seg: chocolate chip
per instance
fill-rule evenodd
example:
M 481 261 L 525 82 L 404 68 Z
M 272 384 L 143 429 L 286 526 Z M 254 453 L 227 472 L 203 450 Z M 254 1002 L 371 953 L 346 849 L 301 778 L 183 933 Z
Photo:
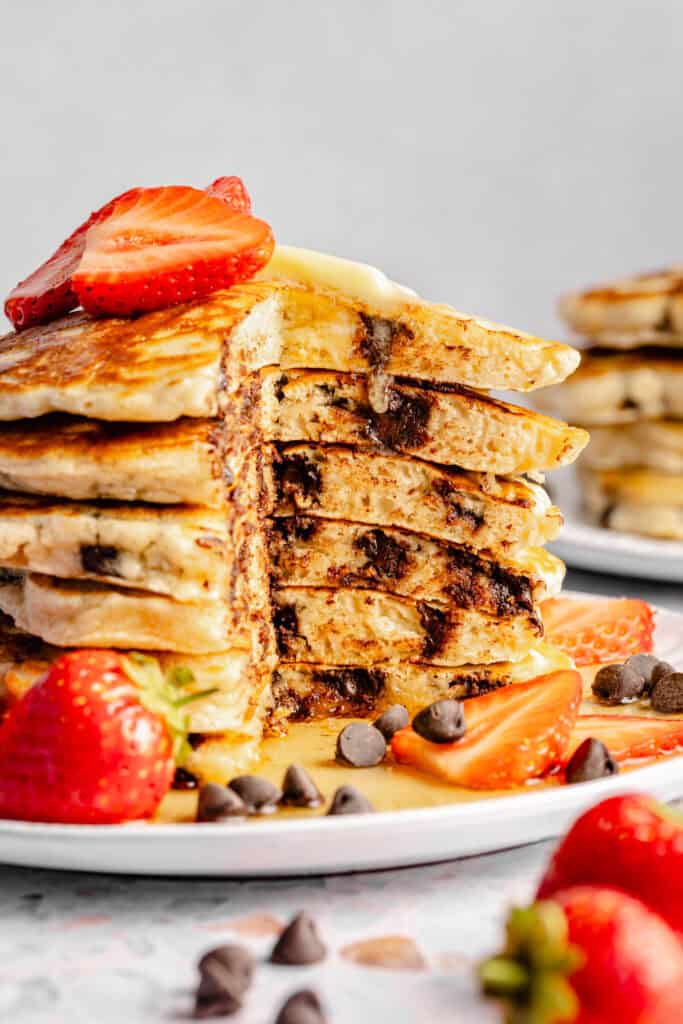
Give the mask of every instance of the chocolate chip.
M 196 776 L 183 767 L 176 767 L 172 784 L 172 789 L 182 791 L 193 790 L 198 787 L 198 780 Z
M 197 822 L 217 822 L 246 817 L 248 812 L 246 805 L 237 793 L 226 787 L 213 783 L 208 783 L 200 789 L 196 818 Z
M 251 984 L 254 971 L 254 960 L 249 950 L 237 945 L 228 945 L 214 949 L 203 956 L 199 962 L 200 982 L 196 996 L 194 1017 L 200 1019 L 229 1015 L 240 1009 L 243 1004 L 243 998 Z
M 352 767 L 371 767 L 379 764 L 384 758 L 386 751 L 386 741 L 381 732 L 373 726 L 364 722 L 355 722 L 346 726 L 340 733 L 337 740 L 336 753 L 337 760 Z
M 291 806 L 314 808 L 322 804 L 322 796 L 314 781 L 302 766 L 297 764 L 292 764 L 287 770 L 284 777 L 282 789 L 282 803 Z
M 331 816 L 350 814 L 374 813 L 374 808 L 368 799 L 359 791 L 353 786 L 345 785 L 337 789 L 333 796 L 330 807 L 327 813 Z
M 668 663 L 660 661 L 653 671 L 651 677 L 651 690 L 661 678 L 672 674 L 676 671 L 674 667 Z
M 571 783 L 579 783 L 601 778 L 618 773 L 619 769 L 617 763 L 605 745 L 600 741 L 594 738 L 586 738 L 575 751 L 568 763 L 566 769 L 566 782 Z
M 623 667 L 631 669 L 635 672 L 642 678 L 645 692 L 649 690 L 652 682 L 652 677 L 654 672 L 661 663 L 654 655 L 641 653 L 628 658 Z
M 84 572 L 96 575 L 120 577 L 119 558 L 120 552 L 115 546 L 96 544 L 92 545 L 81 545 L 80 552 L 81 564 Z
M 251 775 L 245 775 L 234 778 L 228 786 L 243 800 L 249 814 L 268 814 L 274 812 L 282 797 L 280 789 L 270 781 L 262 777 Z
M 683 673 L 674 671 L 660 677 L 653 687 L 651 694 L 651 702 L 653 710 L 663 713 L 683 713 Z
M 288 926 L 284 929 L 272 950 L 270 957 L 270 963 L 295 966 L 307 965 L 321 962 L 327 956 L 327 950 L 319 935 L 316 924 L 312 917 L 304 911 L 295 916 Z
M 457 700 L 445 699 L 436 702 L 425 708 L 414 717 L 412 725 L 415 732 L 426 740 L 435 743 L 449 743 L 461 738 L 465 732 L 465 720 L 462 706 Z
M 407 709 L 403 705 L 397 704 L 385 710 L 377 719 L 374 723 L 375 728 L 383 735 L 388 744 L 391 740 L 395 733 L 402 729 L 407 727 L 410 721 Z
M 643 677 L 636 671 L 626 665 L 612 665 L 601 668 L 596 675 L 593 683 L 592 690 L 595 696 L 606 703 L 615 705 L 629 702 L 637 699 L 642 696 L 645 690 L 645 683 Z
M 303 990 L 290 996 L 278 1012 L 275 1024 L 326 1024 L 326 1019 L 319 998 L 312 990 Z

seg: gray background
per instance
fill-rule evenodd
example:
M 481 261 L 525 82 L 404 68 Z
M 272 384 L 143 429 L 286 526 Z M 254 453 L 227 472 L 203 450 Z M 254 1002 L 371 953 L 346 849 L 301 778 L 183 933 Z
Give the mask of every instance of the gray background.
M 271 221 L 279 239 L 371 261 L 431 297 L 535 331 L 558 332 L 552 305 L 559 290 L 604 276 L 680 259 L 683 61 L 683 4 L 676 0 L 642 3 L 577 0 L 429 2 L 262 0 L 163 0 L 27 3 L 4 6 L 0 91 L 5 154 L 2 160 L 0 290 L 3 294 L 55 248 L 89 211 L 129 186 L 174 183 L 204 184 L 221 174 L 241 173 L 254 195 L 257 211 Z

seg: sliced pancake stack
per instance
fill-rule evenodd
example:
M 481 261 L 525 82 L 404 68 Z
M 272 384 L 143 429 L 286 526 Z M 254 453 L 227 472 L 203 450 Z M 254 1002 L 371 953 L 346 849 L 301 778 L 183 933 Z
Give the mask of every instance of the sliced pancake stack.
M 580 368 L 570 380 L 542 395 L 543 408 L 591 429 L 591 440 L 579 466 L 585 508 L 596 522 L 613 529 L 664 538 L 683 539 L 683 266 L 659 272 L 628 278 L 565 297 L 560 304 L 561 314 L 572 329 L 584 336 L 586 346 Z
M 538 602 L 560 589 L 564 566 L 541 548 L 562 525 L 536 474 L 572 462 L 587 440 L 584 431 L 491 398 L 488 389 L 528 390 L 565 379 L 579 360 L 572 348 L 540 340 L 424 302 L 367 267 L 280 247 L 262 280 L 216 294 L 207 300 L 129 320 L 93 320 L 80 314 L 0 340 L 0 484 L 0 610 L 12 619 L 0 660 L 10 690 L 28 686 L 61 647 L 101 646 L 127 650 L 142 665 L 147 651 L 198 692 L 213 691 L 189 706 L 192 751 L 184 767 L 205 778 L 224 779 L 255 755 L 262 727 L 338 714 L 367 715 L 397 700 L 415 709 L 442 695 L 463 696 L 531 677 L 562 663 L 562 656 L 543 644 Z

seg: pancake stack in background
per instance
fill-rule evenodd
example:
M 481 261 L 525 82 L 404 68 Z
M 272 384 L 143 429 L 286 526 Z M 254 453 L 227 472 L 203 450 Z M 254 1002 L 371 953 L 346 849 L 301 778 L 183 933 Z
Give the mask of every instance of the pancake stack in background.
M 628 278 L 564 297 L 559 305 L 561 314 L 570 327 L 584 337 L 581 366 L 571 379 L 541 395 L 542 408 L 590 429 L 591 441 L 580 460 L 579 475 L 585 509 L 596 522 L 608 528 L 662 538 L 683 539 L 683 265 L 662 271 Z
M 0 610 L 7 615 L 0 669 L 10 692 L 21 692 L 63 647 L 112 647 L 129 652 L 142 671 L 157 663 L 195 692 L 213 691 L 188 706 L 191 734 L 186 770 L 205 779 L 225 780 L 255 757 L 262 730 L 334 715 L 373 715 L 397 700 L 414 710 L 441 696 L 469 696 L 563 666 L 568 660 L 543 643 L 539 601 L 559 591 L 565 567 L 542 547 L 558 533 L 562 519 L 543 490 L 538 473 L 572 462 L 587 440 L 583 431 L 489 397 L 489 388 L 525 391 L 565 379 L 579 360 L 574 350 L 424 302 L 371 268 L 280 246 L 261 280 L 215 294 L 208 299 L 128 320 L 93 320 L 81 313 L 0 340 L 0 533 Z

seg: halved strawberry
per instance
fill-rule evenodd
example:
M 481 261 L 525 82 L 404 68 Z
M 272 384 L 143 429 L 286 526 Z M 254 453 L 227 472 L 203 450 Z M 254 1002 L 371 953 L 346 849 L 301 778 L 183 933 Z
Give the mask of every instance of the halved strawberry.
M 463 739 L 449 744 L 434 744 L 422 738 L 410 728 L 397 732 L 392 741 L 392 752 L 399 762 L 438 776 L 454 784 L 476 789 L 496 789 L 516 786 L 541 775 L 565 756 L 570 734 L 575 722 L 581 698 L 582 684 L 580 674 L 572 670 L 562 670 L 467 701 L 463 704 L 466 729 Z
M 567 754 L 567 760 L 585 739 L 592 737 L 601 741 L 617 761 L 621 762 L 634 759 L 651 758 L 661 755 L 671 754 L 683 749 L 683 720 L 677 720 L 640 716 L 595 714 L 578 717 L 571 734 Z
M 132 190 L 112 203 L 107 216 L 93 224 L 87 232 L 85 249 L 80 263 L 72 278 L 73 287 L 83 308 L 95 315 L 126 316 L 166 307 L 206 295 L 252 277 L 270 258 L 274 242 L 270 227 L 264 222 L 236 212 L 219 199 L 193 188 L 182 186 Z
M 632 654 L 651 652 L 653 648 L 654 618 L 652 609 L 646 602 L 639 599 L 601 599 L 560 597 L 544 601 L 541 608 L 546 640 L 560 648 L 573 658 L 577 665 L 588 665 L 613 662 L 624 660 Z
M 206 190 L 207 194 L 220 199 L 237 212 L 252 214 L 252 205 L 250 196 L 241 178 L 237 176 L 223 176 L 215 180 Z

